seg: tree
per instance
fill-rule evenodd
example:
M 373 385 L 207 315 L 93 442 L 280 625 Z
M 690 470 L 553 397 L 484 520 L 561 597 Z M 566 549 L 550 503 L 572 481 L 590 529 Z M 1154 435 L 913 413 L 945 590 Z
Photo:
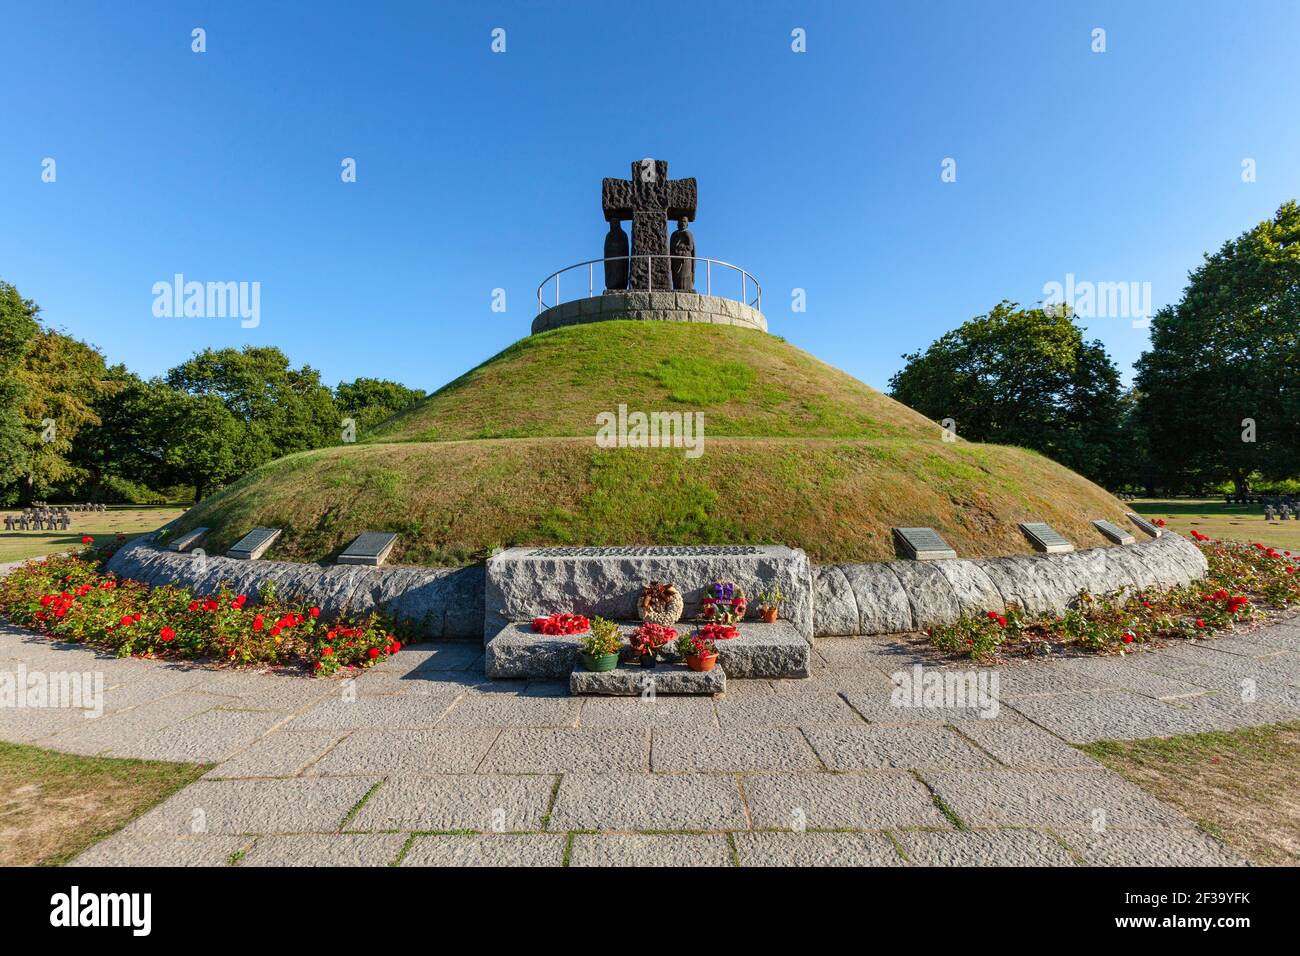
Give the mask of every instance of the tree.
M 350 383 L 340 383 L 335 390 L 335 400 L 341 415 L 354 419 L 358 434 L 364 434 L 377 424 L 399 411 L 426 397 L 425 390 L 412 389 L 393 381 L 370 378 L 359 378 Z
M 156 410 L 155 421 L 167 440 L 161 461 L 167 467 L 169 477 L 195 488 L 195 501 L 201 500 L 210 489 L 240 476 L 251 469 L 245 460 L 248 444 L 248 431 L 217 395 L 195 395 L 170 389 L 158 395 L 162 400 Z
M 336 444 L 341 440 L 341 417 L 329 389 L 320 382 L 319 372 L 308 366 L 292 370 L 288 358 L 276 347 L 247 347 L 243 349 L 205 350 L 168 373 L 166 382 L 173 388 L 196 396 L 211 395 L 219 399 L 246 430 L 244 470 L 249 470 L 275 458 L 305 450 Z
M 47 494 L 59 487 L 80 481 L 86 472 L 74 462 L 72 452 L 83 430 L 99 426 L 100 420 L 94 409 L 100 399 L 111 394 L 117 386 L 108 376 L 102 354 L 94 347 L 56 331 L 41 328 L 31 340 L 18 375 L 25 393 L 22 404 L 26 428 L 24 436 L 25 453 L 19 490 L 19 498 L 25 502 Z
M 25 472 L 27 458 L 26 425 L 23 411 L 27 397 L 26 383 L 20 376 L 31 342 L 39 331 L 39 308 L 33 301 L 22 298 L 15 287 L 0 280 L 0 495 L 16 498 L 16 485 Z
M 1160 310 L 1152 321 L 1151 346 L 1136 363 L 1138 388 L 1145 394 L 1138 410 L 1156 456 L 1168 474 L 1201 481 L 1231 478 L 1238 493 L 1248 493 L 1254 473 L 1271 480 L 1300 475 L 1300 386 L 1295 371 L 1300 361 L 1300 206 L 1289 200 L 1272 217 L 1227 243 L 1192 272 L 1179 303 Z
M 1087 342 L 1069 314 L 1060 310 L 1024 309 L 1004 299 L 987 314 L 975 318 L 937 340 L 926 351 L 903 355 L 907 365 L 891 379 L 891 396 L 936 420 L 954 419 L 958 436 L 971 440 L 1032 448 L 1095 480 L 1113 485 L 1120 477 L 1114 455 L 1120 424 L 1120 392 L 1118 371 L 1099 341 Z
M 82 432 L 73 450 L 73 460 L 87 475 L 91 483 L 98 484 L 111 475 L 154 489 L 167 485 L 164 458 L 170 442 L 163 414 L 175 392 L 159 378 L 145 381 L 119 364 L 107 369 L 107 377 L 115 386 L 112 394 L 100 398 L 93 408 L 100 421 L 99 426 Z

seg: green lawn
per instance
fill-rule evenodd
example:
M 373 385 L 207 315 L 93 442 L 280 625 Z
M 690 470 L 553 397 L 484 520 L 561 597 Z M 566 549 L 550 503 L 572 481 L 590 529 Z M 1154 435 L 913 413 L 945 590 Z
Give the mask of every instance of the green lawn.
M 1262 505 L 1227 505 L 1220 499 L 1148 499 L 1131 502 L 1133 510 L 1144 516 L 1164 518 L 1168 527 L 1186 536 L 1192 529 L 1212 537 L 1253 543 L 1258 542 L 1280 549 L 1300 551 L 1300 520 L 1265 522 Z
M 210 766 L 112 758 L 86 757 L 22 745 L 0 742 L 0 866 L 62 865 L 99 840 L 110 835 L 207 771 Z
M 124 506 L 111 506 L 106 512 L 76 512 L 69 531 L 30 531 L 0 532 L 0 562 L 21 560 L 79 547 L 83 536 L 90 535 L 96 538 L 98 543 L 104 543 L 118 533 L 126 534 L 128 539 L 156 529 L 180 515 L 185 509 L 185 505 L 149 506 Z M 0 513 L 0 523 L 4 513 L 17 515 L 19 510 L 12 509 Z

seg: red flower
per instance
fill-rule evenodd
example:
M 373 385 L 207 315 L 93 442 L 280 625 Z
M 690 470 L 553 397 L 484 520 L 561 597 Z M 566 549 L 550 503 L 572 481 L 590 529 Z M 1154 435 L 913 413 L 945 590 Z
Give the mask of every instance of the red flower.
M 1125 633 L 1122 637 L 1123 643 L 1127 644 L 1131 644 L 1134 640 L 1134 635 L 1130 633 Z
M 270 630 L 271 636 L 275 637 L 280 635 L 282 628 L 278 625 L 274 625 Z
M 210 612 L 218 610 L 219 606 L 218 602 L 212 599 L 206 599 L 203 604 L 203 610 Z
M 200 602 L 196 600 L 190 602 L 189 606 L 189 611 L 193 612 L 198 610 L 200 606 Z
M 254 617 L 252 626 L 254 631 L 261 631 L 264 626 L 264 620 L 262 614 L 258 614 Z
M 370 648 L 368 652 L 368 656 L 372 659 L 379 657 L 381 652 L 379 648 Z
M 160 631 L 159 635 L 161 640 L 164 642 L 171 642 L 176 636 L 175 630 L 168 626 L 164 626 Z
M 331 656 L 333 653 L 333 648 L 327 645 L 321 648 L 321 656 Z
M 1195 623 L 1197 628 L 1205 628 L 1205 623 L 1204 619 L 1197 618 Z
M 89 545 L 93 543 L 94 539 L 92 536 L 86 535 L 81 538 L 81 543 L 85 545 Z
M 1000 616 L 998 612 L 994 611 L 988 611 L 986 615 L 989 620 L 996 621 Z
M 315 618 L 319 617 L 320 613 L 320 608 L 314 606 L 309 609 L 308 613 L 310 617 Z
M 133 618 L 129 615 L 123 615 L 120 620 L 120 625 L 124 627 L 128 626 L 133 623 Z

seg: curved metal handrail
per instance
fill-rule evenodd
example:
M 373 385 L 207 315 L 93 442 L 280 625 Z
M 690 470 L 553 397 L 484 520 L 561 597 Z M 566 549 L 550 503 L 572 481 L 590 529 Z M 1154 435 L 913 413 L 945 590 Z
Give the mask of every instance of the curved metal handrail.
M 563 303 L 560 297 L 560 275 L 586 267 L 589 275 L 588 298 L 596 295 L 594 283 L 594 265 L 609 262 L 630 262 L 634 259 L 649 259 L 662 258 L 670 260 L 677 259 L 686 259 L 705 264 L 705 294 L 712 295 L 712 267 L 716 265 L 739 273 L 741 278 L 741 295 L 739 301 L 761 311 L 761 287 L 755 277 L 739 266 L 720 260 L 701 257 L 693 257 L 665 254 L 641 254 L 588 260 L 565 267 L 547 276 L 537 287 L 538 313 Z M 555 301 L 549 304 L 545 301 L 543 291 L 553 282 L 555 290 Z M 651 288 L 625 290 L 630 292 L 653 291 L 653 268 L 649 272 Z M 752 302 L 747 299 L 747 283 L 752 283 L 756 294 Z M 656 291 L 674 291 L 670 288 Z

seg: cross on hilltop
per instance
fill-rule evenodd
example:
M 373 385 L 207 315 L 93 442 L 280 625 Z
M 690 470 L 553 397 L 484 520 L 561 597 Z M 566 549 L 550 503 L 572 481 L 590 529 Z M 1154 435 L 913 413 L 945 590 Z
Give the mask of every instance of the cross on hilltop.
M 668 290 L 674 288 L 675 277 L 683 280 L 679 288 L 693 290 L 693 262 L 674 262 L 670 271 L 669 248 L 667 220 L 677 220 L 680 228 L 674 235 L 674 254 L 694 255 L 694 242 L 684 225 L 696 217 L 697 185 L 695 178 L 669 180 L 667 160 L 642 159 L 631 163 L 631 180 L 604 178 L 602 186 L 602 208 L 610 229 L 605 245 L 605 259 L 617 259 L 628 254 L 627 238 L 621 227 L 621 221 L 632 220 L 631 273 L 629 282 L 626 263 L 606 262 L 606 288 L 611 291 L 626 288 Z

